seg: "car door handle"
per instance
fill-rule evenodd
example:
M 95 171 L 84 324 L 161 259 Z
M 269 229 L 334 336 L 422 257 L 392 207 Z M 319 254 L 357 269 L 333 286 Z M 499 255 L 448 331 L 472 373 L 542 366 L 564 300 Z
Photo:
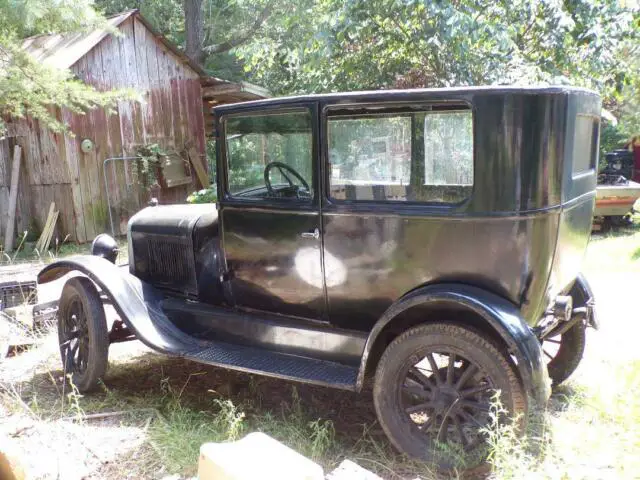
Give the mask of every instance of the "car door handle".
M 301 233 L 301 237 L 304 238 L 310 238 L 319 239 L 320 237 L 320 233 L 318 228 L 315 228 L 313 231 L 309 232 L 305 232 Z

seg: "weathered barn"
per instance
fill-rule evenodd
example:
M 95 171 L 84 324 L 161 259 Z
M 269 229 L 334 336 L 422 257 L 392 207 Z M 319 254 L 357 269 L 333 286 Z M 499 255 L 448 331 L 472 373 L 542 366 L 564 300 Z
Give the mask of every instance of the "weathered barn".
M 54 110 L 57 118 L 67 124 L 72 133 L 56 134 L 43 127 L 36 119 L 28 118 L 10 122 L 6 137 L 0 140 L 0 232 L 4 233 L 8 216 L 7 210 L 11 172 L 11 153 L 15 145 L 21 145 L 23 152 L 16 217 L 18 233 L 27 230 L 41 231 L 45 224 L 50 203 L 55 202 L 60 212 L 57 224 L 58 237 L 82 242 L 91 240 L 99 233 L 110 230 L 110 223 L 114 224 L 114 233 L 125 233 L 127 219 L 144 205 L 149 195 L 148 186 L 141 186 L 139 162 L 122 160 L 104 161 L 110 158 L 133 157 L 141 146 L 156 144 L 171 153 L 166 168 L 160 171 L 160 203 L 183 202 L 190 191 L 200 187 L 185 152 L 190 149 L 206 169 L 205 126 L 202 83 L 224 86 L 222 92 L 236 91 L 240 85 L 209 77 L 201 68 L 155 31 L 135 9 L 110 18 L 109 22 L 121 35 L 114 35 L 104 30 L 72 35 L 42 35 L 26 39 L 22 47 L 39 61 L 60 68 L 68 68 L 80 79 L 102 90 L 128 87 L 140 92 L 143 102 L 121 101 L 112 116 L 100 108 L 79 116 L 59 107 Z M 240 89 L 240 100 L 258 98 L 262 95 Z M 221 97 L 217 102 L 229 101 Z

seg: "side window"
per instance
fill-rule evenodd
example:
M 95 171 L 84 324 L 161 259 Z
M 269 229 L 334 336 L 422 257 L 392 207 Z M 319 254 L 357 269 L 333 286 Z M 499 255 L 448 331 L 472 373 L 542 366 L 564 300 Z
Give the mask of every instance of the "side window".
M 242 115 L 232 115 L 225 120 L 226 158 L 228 173 L 228 192 L 232 197 L 251 199 L 311 199 L 313 195 L 312 144 L 312 132 L 311 115 L 308 110 L 298 110 L 282 113 L 277 113 Z
M 425 202 L 458 203 L 470 195 L 473 184 L 473 131 L 471 110 L 462 106 L 458 109 L 419 111 L 403 113 L 354 115 L 350 113 L 330 114 L 328 120 L 328 154 L 330 166 L 329 194 L 332 199 L 351 201 Z
M 425 114 L 424 129 L 425 159 L 425 185 L 448 187 L 462 187 L 458 190 L 462 195 L 466 188 L 473 186 L 473 141 L 472 116 L 470 111 L 452 111 L 450 112 L 434 112 Z M 463 200 L 467 195 L 463 195 L 457 200 Z
M 599 133 L 599 118 L 592 116 L 580 114 L 576 116 L 574 135 L 574 144 L 572 162 L 572 166 L 573 176 L 592 170 L 596 167 L 597 144 Z

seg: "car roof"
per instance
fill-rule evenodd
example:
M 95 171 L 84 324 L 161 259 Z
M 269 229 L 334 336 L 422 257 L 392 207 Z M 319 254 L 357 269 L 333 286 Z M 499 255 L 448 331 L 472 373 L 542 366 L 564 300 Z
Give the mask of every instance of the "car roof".
M 331 103 L 343 101 L 353 102 L 395 100 L 399 101 L 406 100 L 411 100 L 424 95 L 435 96 L 439 95 L 464 97 L 482 95 L 546 95 L 569 94 L 579 94 L 600 97 L 597 92 L 585 88 L 569 86 L 536 86 L 532 87 L 514 86 L 470 86 L 466 87 L 434 88 L 377 90 L 314 94 L 306 94 L 280 97 L 230 104 L 221 105 L 213 108 L 213 112 L 217 115 L 236 110 L 250 109 L 256 107 L 272 107 L 282 105 L 320 101 Z

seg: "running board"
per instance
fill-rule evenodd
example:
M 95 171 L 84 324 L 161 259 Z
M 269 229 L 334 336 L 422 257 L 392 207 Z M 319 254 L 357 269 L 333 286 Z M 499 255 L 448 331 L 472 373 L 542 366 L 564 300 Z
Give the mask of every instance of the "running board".
M 167 298 L 162 301 L 162 311 L 176 327 L 185 333 L 201 340 L 207 340 L 248 346 L 296 356 L 312 358 L 349 365 L 359 365 L 368 336 L 366 332 L 340 329 L 327 324 L 265 312 L 246 312 L 218 306 L 214 306 L 193 302 L 186 302 L 182 299 Z
M 213 341 L 203 348 L 186 352 L 180 356 L 197 362 L 251 373 L 348 390 L 355 391 L 358 372 L 358 368 L 334 362 L 303 357 L 277 352 L 249 346 Z

